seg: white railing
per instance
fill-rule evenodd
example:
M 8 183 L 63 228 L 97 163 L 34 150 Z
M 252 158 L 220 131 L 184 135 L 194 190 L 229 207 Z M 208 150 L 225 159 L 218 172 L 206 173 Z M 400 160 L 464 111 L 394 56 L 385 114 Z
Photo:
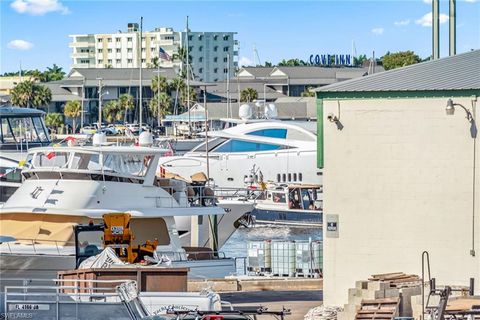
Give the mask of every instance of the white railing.
M 0 245 L 0 252 L 14 254 L 12 253 L 21 254 L 51 254 L 63 256 L 68 256 L 76 254 L 74 249 L 75 243 L 71 241 L 53 240 L 35 239 L 19 238 L 15 238 L 15 241 L 5 242 Z M 13 247 L 16 250 L 12 250 Z

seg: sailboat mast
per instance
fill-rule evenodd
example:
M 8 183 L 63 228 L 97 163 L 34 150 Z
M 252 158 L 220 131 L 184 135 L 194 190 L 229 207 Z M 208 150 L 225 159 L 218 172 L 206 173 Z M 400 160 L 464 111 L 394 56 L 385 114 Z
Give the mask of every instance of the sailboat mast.
M 187 92 L 187 98 L 188 118 L 188 125 L 189 135 L 191 135 L 191 120 L 190 99 L 190 84 L 189 80 L 190 76 L 190 72 L 189 53 L 189 25 L 188 21 L 189 17 L 187 15 L 186 20 L 186 55 L 187 69 L 186 76 L 187 76 L 186 80 Z
M 139 114 L 139 130 L 140 134 L 142 132 L 143 114 L 143 108 L 142 77 L 142 39 L 143 17 L 141 17 L 140 22 L 140 37 L 139 42 L 140 40 L 139 47 L 139 109 L 140 107 Z

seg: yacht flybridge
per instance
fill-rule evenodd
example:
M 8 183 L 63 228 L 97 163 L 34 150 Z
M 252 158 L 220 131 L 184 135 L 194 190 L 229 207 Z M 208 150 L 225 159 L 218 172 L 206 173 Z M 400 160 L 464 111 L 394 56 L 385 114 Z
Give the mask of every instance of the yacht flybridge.
M 209 217 L 218 216 L 218 248 L 235 229 L 234 224 L 242 214 L 233 210 L 227 212 L 212 201 L 201 201 L 202 192 L 191 192 L 184 181 L 159 177 L 156 173 L 161 155 L 168 150 L 148 147 L 101 146 L 45 147 L 29 149 L 26 167 L 22 172 L 25 181 L 0 209 L 0 236 L 9 240 L 0 244 L 0 279 L 14 276 L 31 277 L 55 277 L 56 271 L 75 268 L 73 226 L 91 221 L 100 222 L 103 214 L 116 212 L 129 213 L 132 217 L 131 228 L 139 237 L 135 240 L 140 242 L 146 239 L 159 239 L 157 254 L 169 257 L 174 266 L 190 266 L 192 275 L 217 276 L 234 271 L 233 259 L 216 259 L 212 261 L 195 261 L 183 247 L 190 245 L 189 241 L 194 233 L 196 243 L 202 246 L 210 241 Z M 176 225 L 188 225 L 186 230 L 178 230 Z M 184 223 L 185 218 L 196 223 Z M 207 202 L 212 206 L 201 206 Z
M 251 169 L 255 166 L 265 182 L 284 183 L 297 183 L 318 184 L 322 183 L 321 171 L 316 169 L 316 134 L 298 123 L 289 123 L 282 121 L 262 121 L 245 123 L 220 131 L 208 132 L 209 141 L 199 145 L 183 156 L 162 158 L 159 165 L 166 171 L 174 173 L 184 177 L 188 177 L 198 172 L 207 172 L 207 165 L 209 169 L 209 176 L 217 186 L 224 188 L 242 188 Z

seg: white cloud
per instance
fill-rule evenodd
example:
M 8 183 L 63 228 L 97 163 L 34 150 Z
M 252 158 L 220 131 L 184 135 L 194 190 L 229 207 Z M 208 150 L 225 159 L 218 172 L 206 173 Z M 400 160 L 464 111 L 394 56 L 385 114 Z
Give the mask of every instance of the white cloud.
M 62 14 L 69 14 L 70 10 L 60 2 L 57 0 L 15 0 L 11 3 L 10 7 L 19 13 L 26 13 L 32 15 L 43 15 L 50 12 L 59 12 Z
M 427 4 L 431 4 L 432 2 L 432 0 L 423 0 L 423 2 Z
M 241 57 L 239 60 L 239 64 L 240 68 L 242 66 L 251 66 L 253 65 L 253 61 L 246 57 Z
M 384 32 L 384 28 L 378 27 L 379 28 L 374 28 L 370 31 L 374 34 L 377 35 L 382 35 Z
M 395 21 L 394 24 L 396 26 L 404 26 L 409 25 L 410 21 L 411 20 L 406 19 L 405 20 Z
M 415 21 L 415 23 L 425 27 L 431 27 L 432 25 L 433 15 L 432 17 L 432 12 L 430 12 L 426 14 L 419 19 Z M 448 15 L 441 13 L 439 16 L 440 25 L 447 22 L 449 18 Z
M 465 2 L 473 3 L 477 2 L 477 0 L 465 0 Z
M 28 50 L 32 48 L 33 46 L 33 44 L 27 41 L 18 39 L 16 40 L 10 41 L 7 45 L 8 48 L 18 50 Z

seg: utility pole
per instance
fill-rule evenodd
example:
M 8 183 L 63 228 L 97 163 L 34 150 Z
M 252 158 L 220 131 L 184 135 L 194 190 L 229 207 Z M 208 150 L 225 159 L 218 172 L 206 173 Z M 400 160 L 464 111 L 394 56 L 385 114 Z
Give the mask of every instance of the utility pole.
M 142 35 L 143 21 L 143 17 L 141 17 L 140 22 L 140 29 L 139 58 L 139 109 L 140 107 L 139 114 L 139 133 L 143 132 L 142 131 L 143 117 L 143 105 L 142 74 Z
M 103 89 L 102 78 L 97 78 L 98 82 L 99 80 L 98 87 L 99 106 L 98 111 L 98 132 L 101 133 L 102 115 L 102 95 L 103 95 L 102 91 Z

